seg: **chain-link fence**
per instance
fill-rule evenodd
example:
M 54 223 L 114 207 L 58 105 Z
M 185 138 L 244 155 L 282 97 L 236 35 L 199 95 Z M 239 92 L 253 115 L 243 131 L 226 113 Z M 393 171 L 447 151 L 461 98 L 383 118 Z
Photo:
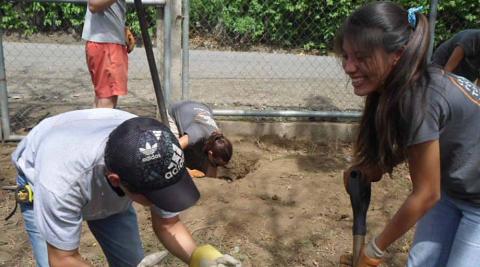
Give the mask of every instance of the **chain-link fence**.
M 270 0 L 215 0 L 209 1 L 189 0 L 190 19 L 188 72 L 183 76 L 188 98 L 208 103 L 215 109 L 265 111 L 275 110 L 340 112 L 359 111 L 362 105 L 362 99 L 353 95 L 350 85 L 338 61 L 331 53 L 332 42 L 336 29 L 351 11 L 366 1 Z M 85 60 L 84 45 L 80 38 L 84 6 L 63 2 L 53 4 L 65 14 L 72 11 L 72 6 L 82 9 L 74 20 L 70 19 L 70 26 L 61 28 L 64 22 L 61 17 L 46 16 L 45 3 L 33 2 L 31 8 L 43 16 L 44 32 L 23 35 L 7 28 L 3 37 L 3 44 L 12 129 L 27 128 L 34 121 L 62 111 L 93 106 L 93 90 Z M 140 113 L 155 112 L 155 97 L 143 46 L 138 46 L 129 57 L 129 94 L 119 99 L 119 107 Z M 477 0 L 441 1 L 437 7 L 436 45 L 458 31 L 467 28 L 478 28 L 480 8 Z M 399 1 L 405 6 L 431 6 L 429 1 Z M 174 24 L 182 22 L 180 13 L 173 18 Z M 27 12 L 27 9 L 17 10 L 13 8 L 9 12 Z M 181 94 L 174 92 L 172 100 L 177 100 Z M 181 40 L 177 40 L 172 46 L 179 46 Z M 131 5 L 128 17 L 133 18 Z M 12 14 L 2 14 L 6 17 L 15 18 Z M 153 25 L 151 34 L 158 34 Z M 29 118 L 29 123 L 23 122 L 24 118 Z M 30 24 L 30 20 L 18 23 Z M 171 73 L 175 77 L 181 74 Z M 422 12 L 429 13 L 428 8 Z M 177 86 L 174 90 L 182 90 Z
M 335 1 L 229 1 L 229 5 L 225 5 L 220 1 L 210 1 L 192 0 L 190 16 L 191 20 L 191 47 L 190 92 L 191 97 L 229 108 L 260 109 L 282 109 L 336 111 L 359 110 L 361 101 L 352 94 L 340 64 L 336 58 L 329 55 L 332 40 L 336 29 L 332 25 L 339 25 L 346 15 L 347 10 L 339 9 Z
M 339 63 L 331 54 L 335 31 L 349 13 L 357 7 L 369 1 L 312 1 L 308 0 L 290 1 L 279 1 L 263 0 L 251 1 L 233 0 L 227 5 L 222 1 L 210 1 L 192 0 L 190 16 L 191 20 L 191 37 L 192 56 L 190 76 L 190 94 L 193 98 L 231 108 L 261 109 L 259 110 L 280 109 L 334 111 L 359 111 L 362 106 L 362 99 L 354 95 Z M 423 12 L 430 14 L 429 6 L 436 10 L 439 18 L 437 42 L 443 41 L 459 30 L 474 26 L 477 22 L 479 12 L 470 12 L 479 9 L 478 1 L 459 1 L 442 3 L 423 1 L 399 1 L 407 7 L 414 6 L 425 6 Z

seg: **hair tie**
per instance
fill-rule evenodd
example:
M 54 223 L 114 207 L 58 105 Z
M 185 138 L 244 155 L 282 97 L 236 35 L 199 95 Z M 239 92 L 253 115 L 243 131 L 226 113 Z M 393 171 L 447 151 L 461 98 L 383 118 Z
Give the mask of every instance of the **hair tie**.
M 415 28 L 417 23 L 416 18 L 416 13 L 421 11 L 423 10 L 423 6 L 419 6 L 421 7 L 409 8 L 408 11 L 408 21 L 410 25 L 414 28 Z

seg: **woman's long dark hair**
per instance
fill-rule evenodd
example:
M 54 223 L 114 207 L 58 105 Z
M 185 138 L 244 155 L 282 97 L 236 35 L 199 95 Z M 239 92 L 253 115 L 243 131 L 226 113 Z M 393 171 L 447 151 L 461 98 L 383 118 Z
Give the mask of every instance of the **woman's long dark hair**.
M 203 149 L 204 153 L 208 153 L 208 151 L 212 151 L 212 156 L 215 158 L 220 159 L 226 164 L 229 162 L 232 156 L 233 152 L 232 145 L 231 143 L 222 133 L 218 132 L 213 132 L 206 141 L 204 146 Z
M 423 100 L 428 79 L 427 66 L 427 56 L 430 39 L 428 20 L 424 15 L 416 12 L 416 25 L 412 26 L 408 20 L 408 12 L 397 4 L 390 2 L 375 2 L 362 7 L 350 15 L 339 30 L 335 40 L 335 49 L 337 54 L 341 54 L 344 41 L 348 42 L 361 52 L 372 54 L 382 48 L 387 53 L 402 52 L 401 57 L 386 78 L 381 88 L 375 92 L 367 96 L 358 134 L 354 149 L 355 164 L 378 167 L 384 171 L 390 172 L 395 165 L 406 158 L 408 137 L 412 126 L 411 120 L 413 112 L 412 101 L 417 101 L 420 95 Z M 374 71 L 370 66 L 368 71 Z

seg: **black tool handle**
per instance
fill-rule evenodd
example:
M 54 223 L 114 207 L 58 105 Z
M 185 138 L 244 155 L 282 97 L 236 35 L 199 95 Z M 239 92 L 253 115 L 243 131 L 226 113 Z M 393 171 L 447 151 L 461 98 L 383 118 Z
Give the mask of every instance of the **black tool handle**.
M 353 235 L 366 235 L 366 217 L 370 202 L 371 194 L 371 186 L 370 182 L 363 178 L 359 171 L 351 171 L 348 182 L 348 189 L 350 197 L 351 204 L 353 212 Z
M 143 42 L 151 75 L 152 80 L 156 97 L 157 104 L 162 122 L 168 127 L 169 126 L 166 108 L 166 101 L 165 101 L 160 80 L 156 66 L 151 41 L 149 36 L 146 18 L 144 8 L 142 4 L 141 0 L 134 0 L 135 7 L 139 21 L 142 37 Z

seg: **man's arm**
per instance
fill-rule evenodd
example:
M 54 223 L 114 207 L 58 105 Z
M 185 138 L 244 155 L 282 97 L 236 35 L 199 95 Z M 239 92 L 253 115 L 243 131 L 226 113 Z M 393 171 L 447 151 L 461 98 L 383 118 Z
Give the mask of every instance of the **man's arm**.
M 88 7 L 91 12 L 94 13 L 102 11 L 110 6 L 116 2 L 118 0 L 88 0 Z
M 196 247 L 196 245 L 189 231 L 186 227 L 180 220 L 178 216 L 170 218 L 162 218 L 157 214 L 153 210 L 151 213 L 152 221 L 152 225 L 155 233 L 157 237 L 167 250 L 175 256 L 184 262 L 188 264 L 191 256 Z
M 48 257 L 50 266 L 53 267 L 71 267 L 69 266 L 76 267 L 86 267 L 91 265 L 84 261 L 82 259 L 79 253 L 78 249 L 67 251 L 59 249 L 47 243 Z
M 453 72 L 457 67 L 463 59 L 465 55 L 464 52 L 463 48 L 460 46 L 456 46 L 449 58 L 445 66 L 444 65 L 444 70 L 448 72 Z

